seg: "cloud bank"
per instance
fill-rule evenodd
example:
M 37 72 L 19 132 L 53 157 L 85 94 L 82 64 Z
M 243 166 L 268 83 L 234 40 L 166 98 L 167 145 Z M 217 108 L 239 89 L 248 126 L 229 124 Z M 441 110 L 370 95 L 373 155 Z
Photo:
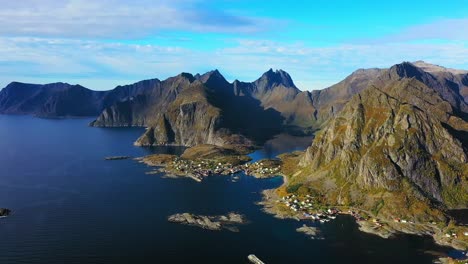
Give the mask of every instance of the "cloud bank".
M 244 16 L 222 10 L 209 8 L 200 1 L 194 0 L 135 0 L 131 1 L 123 0 L 67 0 L 63 1 L 49 0 L 22 0 L 20 1 L 3 1 L 0 11 L 0 35 L 7 36 L 30 36 L 84 38 L 133 38 L 149 36 L 157 32 L 168 30 L 178 30 L 194 32 L 237 33 L 254 33 L 280 23 L 272 19 Z
M 358 68 L 385 67 L 404 61 L 415 61 L 421 59 L 434 63 L 455 68 L 464 68 L 468 59 L 468 46 L 464 43 L 441 44 L 407 43 L 394 43 L 375 45 L 347 44 L 324 47 L 309 47 L 300 43 L 282 43 L 266 40 L 235 40 L 226 48 L 219 48 L 214 51 L 205 51 L 174 46 L 127 44 L 123 43 L 62 39 L 16 37 L 6 38 L 2 37 L 0 41 L 0 86 L 3 87 L 12 80 L 25 81 L 44 80 L 77 82 L 94 89 L 109 89 L 118 84 L 150 78 L 166 78 L 182 72 L 202 73 L 217 68 L 231 81 L 237 78 L 246 81 L 251 81 L 270 68 L 283 68 L 290 73 L 302 90 L 322 89 L 340 80 Z

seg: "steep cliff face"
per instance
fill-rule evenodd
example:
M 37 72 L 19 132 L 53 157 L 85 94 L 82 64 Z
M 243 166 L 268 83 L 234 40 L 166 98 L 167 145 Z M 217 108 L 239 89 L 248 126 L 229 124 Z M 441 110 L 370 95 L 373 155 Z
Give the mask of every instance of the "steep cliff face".
M 105 108 L 95 121 L 91 122 L 91 126 L 103 127 L 138 126 L 147 126 L 157 120 L 160 113 L 166 109 L 170 103 L 174 101 L 181 90 L 189 86 L 194 80 L 193 76 L 187 73 L 183 73 L 177 76 L 169 78 L 163 81 L 156 80 L 158 79 L 139 82 L 131 85 L 117 87 L 112 95 L 119 94 L 121 90 L 127 90 L 134 91 L 135 96 L 130 96 L 116 102 Z
M 182 91 L 172 103 L 168 106 L 167 111 L 161 112 L 142 137 L 137 140 L 135 144 L 139 146 L 149 146 L 171 144 L 190 146 L 201 144 L 225 145 L 236 144 L 252 145 L 253 143 L 242 135 L 234 133 L 223 125 L 223 115 L 221 109 L 217 108 L 209 101 L 210 91 L 204 84 L 199 81 L 195 81 L 187 88 Z
M 304 184 L 314 189 L 323 191 L 324 195 L 331 204 L 350 204 L 373 210 L 378 207 L 381 213 L 390 215 L 413 214 L 420 218 L 428 215 L 433 205 L 444 206 L 448 208 L 468 208 L 468 161 L 466 144 L 468 129 L 468 123 L 459 116 L 459 111 L 435 89 L 414 78 L 389 79 L 384 82 L 380 82 L 380 86 L 372 85 L 353 97 L 336 117 L 331 120 L 317 136 L 302 158 L 298 172 L 291 180 L 291 184 Z

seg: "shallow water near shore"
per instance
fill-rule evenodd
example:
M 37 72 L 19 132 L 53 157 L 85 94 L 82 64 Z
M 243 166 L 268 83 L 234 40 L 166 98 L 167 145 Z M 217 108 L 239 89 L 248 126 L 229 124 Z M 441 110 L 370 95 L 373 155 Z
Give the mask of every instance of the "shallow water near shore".
M 187 178 L 179 179 L 164 178 L 162 174 L 148 175 L 150 168 L 131 159 L 126 160 L 106 161 L 103 157 L 114 156 L 126 156 L 137 157 L 152 153 L 180 154 L 184 149 L 175 147 L 145 148 L 134 147 L 133 142 L 145 130 L 140 128 L 118 128 L 108 129 L 87 127 L 88 119 L 50 120 L 21 116 L 0 116 L 0 206 L 12 209 L 12 216 L 0 219 L 0 263 L 190 263 L 248 263 L 247 255 L 254 254 L 267 263 L 431 263 L 434 259 L 452 252 L 449 248 L 436 245 L 431 238 L 400 234 L 391 240 L 360 232 L 352 217 L 340 216 L 334 221 L 324 224 L 277 219 L 263 212 L 256 202 L 261 201 L 261 190 L 278 187 L 283 183 L 280 177 L 262 180 L 241 174 L 237 183 L 229 176 L 213 176 L 200 183 Z M 239 234 L 226 231 L 206 231 L 195 227 L 173 224 L 166 221 L 169 215 L 185 212 L 208 215 L 215 215 L 236 212 L 243 214 L 248 218 L 249 224 L 241 226 Z M 255 152 L 255 159 L 271 158 L 278 153 L 306 148 L 305 139 L 286 138 L 283 144 L 271 144 L 269 150 Z M 319 227 L 325 240 L 312 240 L 294 230 L 304 223 Z

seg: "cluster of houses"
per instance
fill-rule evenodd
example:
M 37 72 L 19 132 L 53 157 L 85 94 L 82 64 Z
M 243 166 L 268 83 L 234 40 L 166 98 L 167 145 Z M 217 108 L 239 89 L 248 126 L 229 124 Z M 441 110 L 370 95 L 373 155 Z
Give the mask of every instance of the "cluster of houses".
M 458 238 L 458 235 L 456 233 L 450 232 L 448 233 L 447 233 L 444 235 L 448 238 L 452 238 L 450 237 L 457 238 Z M 468 236 L 468 232 L 464 232 L 463 234 L 464 236 Z
M 249 163 L 243 165 L 239 165 L 235 166 L 230 163 L 223 163 L 212 161 L 207 160 L 203 161 L 196 161 L 183 159 L 179 158 L 175 158 L 170 166 L 178 172 L 182 172 L 187 174 L 196 180 L 201 181 L 205 177 L 212 175 L 212 174 L 229 175 L 235 174 L 240 172 L 244 172 L 247 174 L 258 174 L 266 176 L 276 174 L 278 174 L 280 170 L 279 166 L 272 168 L 267 167 L 263 163 L 259 162 Z
M 340 213 L 340 211 L 336 209 L 330 209 L 319 211 L 316 210 L 314 206 L 314 197 L 307 195 L 304 197 L 300 197 L 293 194 L 280 198 L 284 205 L 295 212 L 302 212 L 302 219 L 309 219 L 318 221 L 324 223 L 336 218 L 336 215 Z
M 277 174 L 279 173 L 281 168 L 279 165 L 275 167 L 271 167 L 267 165 L 260 161 L 261 162 L 247 163 L 241 166 L 244 172 L 249 175 L 252 174 L 256 174 L 264 176 L 268 176 Z

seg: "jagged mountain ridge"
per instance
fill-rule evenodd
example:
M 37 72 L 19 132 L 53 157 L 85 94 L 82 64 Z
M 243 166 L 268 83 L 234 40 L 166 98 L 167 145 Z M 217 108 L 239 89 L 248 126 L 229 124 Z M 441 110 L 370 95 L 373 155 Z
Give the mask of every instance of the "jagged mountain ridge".
M 221 142 L 229 143 L 248 142 L 261 142 L 284 129 L 293 127 L 300 131 L 307 128 L 312 123 L 314 110 L 308 92 L 301 92 L 294 84 L 289 74 L 281 70 L 269 70 L 257 80 L 251 83 L 236 81 L 230 83 L 223 77 L 219 71 L 215 70 L 201 75 L 182 74 L 176 77 L 161 82 L 161 88 L 156 97 L 149 93 L 145 94 L 145 107 L 138 101 L 121 102 L 105 109 L 101 115 L 91 124 L 95 126 L 116 126 L 139 125 L 143 123 L 149 128 L 144 135 L 137 141 L 137 145 L 147 145 L 170 144 L 192 145 L 203 143 L 221 144 Z M 217 108 L 218 117 L 208 115 L 217 121 L 213 123 L 203 119 L 198 112 L 190 113 L 190 111 L 212 109 Z M 206 124 L 210 131 L 193 129 L 197 127 L 204 127 L 196 124 Z M 181 84 L 176 90 L 170 83 L 172 79 Z M 178 99 L 189 94 L 198 100 Z M 181 120 L 180 115 L 190 119 L 195 118 L 189 122 Z M 237 135 L 230 138 L 230 134 Z M 168 94 L 174 95 L 168 98 Z
M 281 70 L 274 71 L 270 69 L 258 79 L 252 83 L 242 82 L 237 80 L 232 83 L 227 82 L 220 72 L 216 70 L 200 75 L 193 76 L 187 73 L 184 75 L 189 79 L 199 81 L 208 87 L 226 91 L 230 96 L 241 97 L 251 97 L 261 102 L 263 109 L 273 108 L 283 114 L 286 123 L 305 127 L 311 124 L 311 120 L 314 119 L 312 103 L 308 92 L 301 92 L 294 84 L 289 74 Z M 303 106 L 309 107 L 310 111 L 299 114 L 295 111 L 293 102 L 296 101 L 304 101 Z M 96 125 L 101 125 L 105 126 L 112 123 L 105 120 L 105 118 L 98 118 Z M 292 107 L 292 111 L 288 109 Z
M 204 143 L 219 145 L 234 144 L 244 144 L 251 145 L 253 141 L 262 141 L 279 132 L 283 124 L 283 118 L 280 113 L 272 109 L 265 109 L 260 102 L 250 95 L 242 94 L 236 94 L 232 84 L 226 81 L 218 71 L 213 71 L 202 75 L 191 78 L 191 83 L 182 89 L 181 93 L 163 109 L 151 106 L 155 114 L 151 116 L 152 120 L 148 120 L 149 128 L 143 137 L 137 141 L 137 145 L 174 144 L 189 146 Z
M 298 90 L 288 73 L 281 70 L 274 71 L 270 69 L 254 82 L 242 82 L 237 80 L 230 83 L 216 70 L 201 75 L 181 74 L 163 81 L 156 79 L 142 81 L 131 85 L 119 86 L 109 91 L 92 91 L 83 87 L 64 84 L 35 85 L 12 83 L 0 92 L 0 113 L 19 114 L 32 114 L 48 117 L 55 117 L 100 115 L 91 125 L 104 127 L 127 126 L 145 126 L 150 128 L 147 133 L 160 131 L 156 127 L 165 122 L 166 126 L 171 122 L 169 116 L 175 116 L 174 107 L 170 108 L 174 103 L 181 92 L 197 83 L 203 87 L 206 103 L 220 110 L 221 117 L 217 129 L 223 129 L 224 134 L 232 133 L 252 138 L 262 138 L 261 134 L 269 135 L 280 130 L 307 132 L 319 129 L 328 120 L 338 115 L 343 107 L 353 96 L 372 84 L 378 84 L 390 79 L 415 78 L 435 89 L 443 98 L 447 100 L 462 117 L 466 111 L 466 104 L 463 95 L 466 91 L 466 83 L 468 76 L 465 71 L 449 69 L 421 62 L 397 64 L 389 69 L 359 69 L 339 83 L 323 90 L 308 92 Z M 204 143 L 202 137 L 196 136 L 201 140 L 185 140 L 181 133 L 178 138 L 158 135 L 143 137 L 142 145 L 163 144 L 181 144 L 181 142 Z M 154 141 L 158 138 L 165 139 L 175 138 L 175 141 Z M 172 130 L 177 130 L 175 119 Z M 171 108 L 174 113 L 166 114 Z M 254 108 L 254 115 L 248 112 Z M 53 89 L 56 85 L 62 87 Z

